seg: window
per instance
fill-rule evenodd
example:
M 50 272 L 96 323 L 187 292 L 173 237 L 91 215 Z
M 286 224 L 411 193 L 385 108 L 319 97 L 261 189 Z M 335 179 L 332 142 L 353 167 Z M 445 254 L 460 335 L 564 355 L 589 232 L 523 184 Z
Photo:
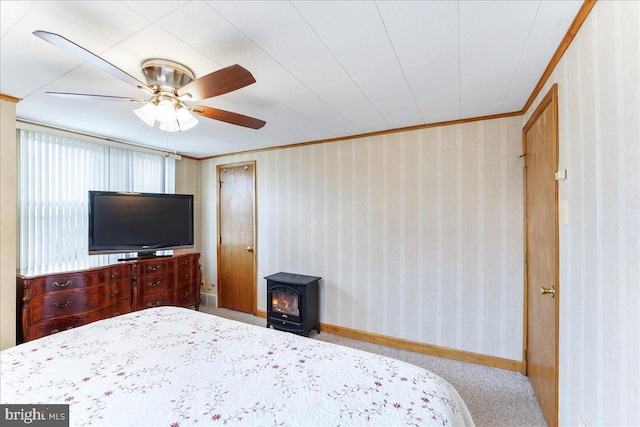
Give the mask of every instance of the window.
M 21 128 L 19 133 L 20 149 L 20 186 L 19 195 L 20 247 L 19 268 L 44 268 L 60 264 L 80 265 L 89 261 L 87 220 L 88 216 L 87 198 L 89 190 L 156 192 L 174 193 L 175 184 L 175 160 L 167 158 L 161 153 L 139 151 L 78 139 Z

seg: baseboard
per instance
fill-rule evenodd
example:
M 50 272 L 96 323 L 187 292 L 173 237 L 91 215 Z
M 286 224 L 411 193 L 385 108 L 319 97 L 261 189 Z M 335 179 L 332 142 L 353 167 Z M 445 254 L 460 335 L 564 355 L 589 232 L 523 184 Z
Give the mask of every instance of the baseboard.
M 202 291 L 200 295 L 201 297 L 201 304 L 205 306 L 212 307 L 217 307 L 217 295 L 203 292 Z
M 522 371 L 522 362 L 520 361 L 503 358 L 432 345 L 417 342 L 363 331 L 343 327 L 320 322 L 320 327 L 321 331 L 345 337 L 401 349 L 460 361 L 499 368 L 507 370 L 518 371 Z M 260 317 L 266 318 L 266 312 L 262 311 L 257 311 L 256 315 Z

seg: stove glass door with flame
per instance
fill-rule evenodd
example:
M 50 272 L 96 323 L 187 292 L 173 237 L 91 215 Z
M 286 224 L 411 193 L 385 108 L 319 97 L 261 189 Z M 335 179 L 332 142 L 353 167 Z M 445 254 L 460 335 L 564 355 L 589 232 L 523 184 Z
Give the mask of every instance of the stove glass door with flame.
M 290 287 L 279 286 L 271 289 L 271 313 L 273 317 L 277 317 L 291 321 L 299 321 L 300 317 L 300 308 L 299 310 L 300 294 Z

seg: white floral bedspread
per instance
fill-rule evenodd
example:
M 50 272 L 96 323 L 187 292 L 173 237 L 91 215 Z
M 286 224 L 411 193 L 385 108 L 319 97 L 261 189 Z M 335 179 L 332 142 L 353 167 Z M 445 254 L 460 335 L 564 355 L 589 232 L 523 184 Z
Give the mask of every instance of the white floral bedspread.
M 0 402 L 5 403 L 70 403 L 70 426 L 182 426 L 191 425 L 214 426 L 229 424 L 248 426 L 439 425 L 450 426 L 474 425 L 467 408 L 453 387 L 435 374 L 407 363 L 361 351 L 262 327 L 250 325 L 183 308 L 161 307 L 136 312 L 97 322 L 10 348 L 0 353 Z

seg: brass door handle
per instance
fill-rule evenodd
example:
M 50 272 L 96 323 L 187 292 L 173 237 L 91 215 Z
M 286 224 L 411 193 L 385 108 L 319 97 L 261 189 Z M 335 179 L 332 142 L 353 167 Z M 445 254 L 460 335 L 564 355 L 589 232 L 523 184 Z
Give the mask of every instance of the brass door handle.
M 244 251 L 247 252 L 253 252 L 253 248 L 250 246 L 246 246 L 248 247 L 244 248 Z
M 547 294 L 551 294 L 552 297 L 555 297 L 555 289 L 553 285 L 551 288 L 540 287 L 540 294 L 543 295 Z

